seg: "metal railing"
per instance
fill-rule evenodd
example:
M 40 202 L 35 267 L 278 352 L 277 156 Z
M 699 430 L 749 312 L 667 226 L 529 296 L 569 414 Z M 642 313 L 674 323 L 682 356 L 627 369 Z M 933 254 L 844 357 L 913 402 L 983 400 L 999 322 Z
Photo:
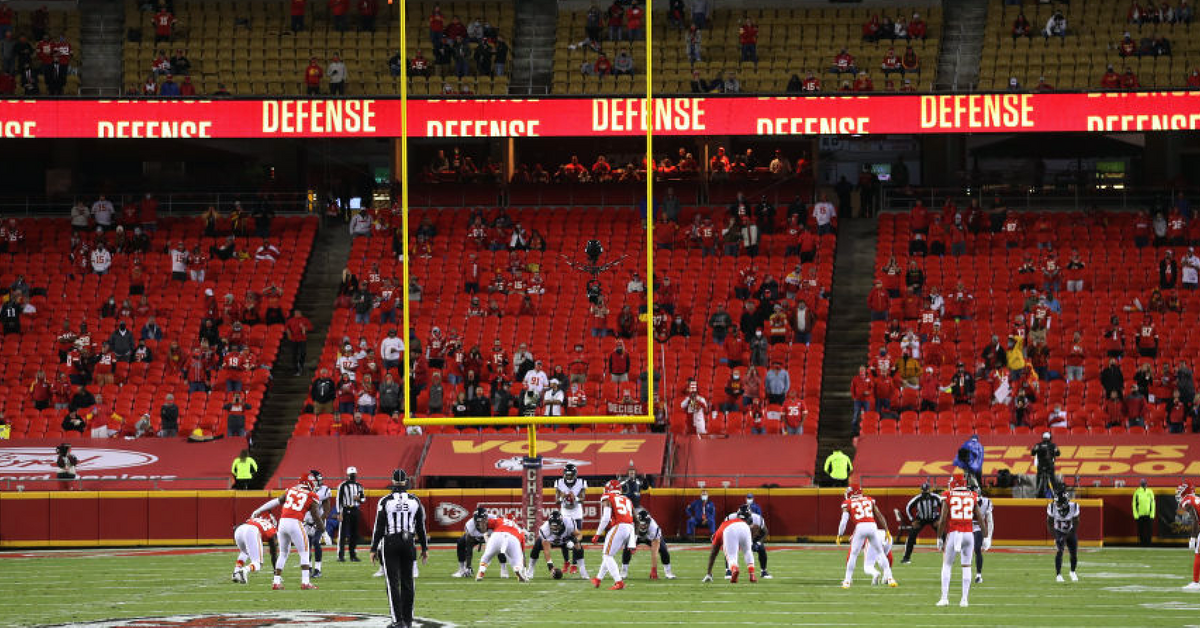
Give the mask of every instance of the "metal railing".
M 1079 211 L 1090 208 L 1129 211 L 1143 209 L 1153 209 L 1164 204 L 1168 206 L 1179 191 L 1191 191 L 1177 187 L 1135 186 L 1127 185 L 1111 189 L 1102 189 L 1094 185 L 1050 184 L 1038 187 L 1017 183 L 984 183 L 977 186 L 955 187 L 912 187 L 905 189 L 894 187 L 883 187 L 881 194 L 882 209 L 908 210 L 918 199 L 929 208 L 940 208 L 947 199 L 953 199 L 960 207 L 973 198 L 979 199 L 986 210 L 990 201 L 997 198 L 1009 208 L 1027 210 L 1041 210 L 1062 209 Z
M 309 211 L 307 196 L 303 193 L 273 193 L 241 192 L 178 192 L 154 195 L 159 202 L 159 214 L 167 216 L 199 214 L 212 205 L 223 213 L 229 212 L 236 202 L 241 202 L 247 211 L 264 204 L 270 207 L 278 214 L 304 213 Z M 0 214 L 5 216 L 60 215 L 69 214 L 75 201 L 80 200 L 90 207 L 101 192 L 94 191 L 50 196 L 27 195 L 23 196 L 0 196 Z M 116 208 L 125 202 L 142 199 L 144 192 L 104 193 Z

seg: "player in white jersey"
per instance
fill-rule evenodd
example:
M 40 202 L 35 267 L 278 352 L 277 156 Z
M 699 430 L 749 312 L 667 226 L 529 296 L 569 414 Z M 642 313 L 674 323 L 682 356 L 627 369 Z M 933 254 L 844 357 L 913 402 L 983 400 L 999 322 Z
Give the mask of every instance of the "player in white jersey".
M 1069 551 L 1070 569 L 1069 573 L 1071 581 L 1077 581 L 1078 577 L 1076 573 L 1078 544 L 1077 533 L 1080 515 L 1080 509 L 1078 504 L 1070 499 L 1065 489 L 1059 489 L 1055 499 L 1047 505 L 1047 526 L 1054 535 L 1056 547 L 1055 565 L 1056 569 L 1056 581 L 1061 583 L 1065 581 L 1061 573 L 1064 548 Z
M 975 562 L 976 568 L 975 583 L 983 583 L 983 575 L 984 555 L 983 548 L 985 544 L 990 547 L 994 530 L 993 507 L 992 501 L 987 497 L 980 495 L 978 506 L 986 523 L 988 534 L 984 535 L 982 527 L 978 521 L 973 521 L 973 532 L 975 543 Z
M 583 505 L 588 484 L 584 479 L 578 477 L 578 471 L 575 464 L 568 463 L 564 468 L 563 476 L 556 481 L 554 486 L 561 513 L 564 519 L 570 519 L 576 530 L 582 530 L 584 510 Z M 564 561 L 571 565 L 566 569 L 568 573 L 579 573 L 581 560 L 583 562 L 583 544 L 578 542 L 572 550 L 568 550 L 564 545 L 561 549 Z
M 767 555 L 765 545 L 765 539 L 768 533 L 764 517 L 759 513 L 754 511 L 755 506 L 749 500 L 746 505 L 750 511 L 750 524 L 756 532 L 752 540 L 752 550 L 756 553 L 758 561 L 757 565 L 761 570 L 761 577 L 764 579 L 771 579 L 772 577 L 766 568 Z M 736 511 L 727 516 L 725 520 L 731 520 L 740 517 Z M 731 576 L 731 572 L 727 570 L 725 578 L 730 580 Z
M 752 541 L 755 531 L 755 526 L 751 525 L 752 515 L 748 505 L 741 505 L 735 518 L 725 520 L 713 535 L 707 570 L 702 582 L 707 583 L 712 581 L 711 573 L 718 552 L 724 551 L 727 567 L 731 571 L 730 583 L 737 583 L 740 574 L 739 559 L 744 556 L 751 584 L 757 582 L 754 563 L 754 554 L 752 550 Z
M 670 553 L 660 527 L 647 510 L 643 509 L 638 509 L 634 518 L 635 538 L 635 546 L 623 551 L 621 572 L 623 578 L 627 577 L 629 564 L 633 555 L 637 550 L 637 545 L 646 545 L 650 547 L 651 564 L 650 579 L 658 579 L 657 562 L 661 559 L 667 580 L 676 578 L 672 571 Z
M 893 540 L 887 530 L 876 530 L 876 535 L 883 553 L 876 552 L 873 544 L 868 543 L 865 547 L 863 568 L 865 573 L 872 577 L 872 585 L 880 584 L 882 576 L 882 567 L 885 562 L 889 569 L 892 565 L 892 550 Z
M 476 580 L 482 580 L 492 558 L 501 554 L 505 555 L 519 581 L 528 582 L 523 566 L 525 533 L 516 522 L 506 518 L 492 517 L 487 521 L 486 526 L 490 532 L 476 575 Z
M 546 557 L 546 565 L 553 579 L 561 579 L 569 566 L 565 559 L 561 569 L 555 567 L 552 555 L 552 548 L 557 547 L 564 549 L 564 554 L 572 552 L 582 544 L 580 531 L 576 529 L 573 520 L 563 516 L 560 511 L 552 511 L 548 518 L 538 529 L 530 555 L 530 561 L 526 573 L 526 577 L 533 578 L 534 564 L 544 550 Z M 586 569 L 586 565 L 580 560 L 578 567 L 584 579 L 589 579 Z
M 861 488 L 856 482 L 845 490 L 845 498 L 842 504 L 842 513 L 837 535 L 837 542 L 840 546 L 848 521 L 855 523 L 842 587 L 849 588 L 852 584 L 852 577 L 859 553 L 866 547 L 870 546 L 873 552 L 872 557 L 886 555 L 876 531 L 882 530 L 889 536 L 886 520 L 873 498 L 863 495 Z M 882 564 L 883 577 L 891 588 L 898 586 L 892 575 L 890 564 Z
M 262 546 L 264 541 L 268 544 L 273 565 L 278 557 L 278 547 L 276 539 L 277 523 L 273 515 L 268 513 L 266 516 L 249 519 L 235 529 L 234 538 L 239 553 L 232 576 L 232 582 L 246 584 L 249 573 L 259 571 L 262 563 Z
M 310 583 L 309 539 L 301 523 L 306 513 L 312 513 L 317 527 L 324 527 L 324 521 L 319 509 L 316 495 L 312 490 L 316 484 L 316 478 L 309 475 L 299 484 L 289 489 L 283 497 L 270 500 L 255 510 L 250 518 L 254 518 L 276 507 L 281 507 L 278 533 L 280 550 L 280 554 L 275 564 L 275 571 L 272 590 L 283 590 L 282 571 L 286 564 L 291 547 L 295 547 L 299 555 L 301 574 L 301 589 L 316 589 L 315 585 Z
M 303 525 L 305 531 L 308 536 L 313 553 L 313 564 L 312 577 L 317 578 L 321 576 L 323 548 L 323 543 L 327 541 L 328 537 L 324 526 L 318 527 L 314 524 L 313 514 L 310 512 L 305 514 Z M 323 484 L 323 475 L 316 469 L 310 470 L 309 475 L 315 479 L 316 485 L 313 489 L 313 493 L 317 496 L 320 515 L 324 518 L 330 511 L 331 490 Z
M 986 551 L 990 548 L 990 531 L 979 507 L 979 495 L 970 489 L 962 475 L 956 475 L 951 478 L 948 491 L 944 493 L 937 526 L 938 550 L 944 550 L 941 577 L 941 596 L 936 606 L 949 606 L 948 595 L 954 557 L 958 555 L 962 568 L 962 595 L 959 606 L 968 607 L 971 582 L 971 564 L 974 554 L 975 539 L 972 527 L 976 521 L 983 529 L 985 537 L 981 548 Z

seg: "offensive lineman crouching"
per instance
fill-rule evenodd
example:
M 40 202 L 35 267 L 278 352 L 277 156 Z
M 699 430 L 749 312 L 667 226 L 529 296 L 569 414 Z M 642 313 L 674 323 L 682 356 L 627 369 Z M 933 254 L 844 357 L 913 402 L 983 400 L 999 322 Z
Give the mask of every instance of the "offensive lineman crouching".
M 473 555 L 476 548 L 487 542 L 488 522 L 493 518 L 483 506 L 478 506 L 471 519 L 466 522 L 463 533 L 457 541 L 456 546 L 459 569 L 451 575 L 456 578 L 469 577 L 473 576 L 472 567 Z M 501 578 L 507 578 L 507 556 L 502 553 L 497 556 L 501 564 Z
M 239 553 L 232 576 L 232 581 L 236 583 L 247 584 L 248 573 L 259 571 L 261 567 L 262 553 L 262 545 L 265 540 L 268 544 L 271 556 L 271 564 L 274 565 L 278 558 L 278 545 L 275 537 L 278 530 L 274 516 L 268 513 L 265 517 L 252 518 L 241 524 L 235 530 L 234 537 Z
M 635 547 L 626 549 L 623 553 L 621 572 L 623 578 L 628 577 L 628 566 L 633 555 L 637 550 L 637 545 L 646 545 L 650 547 L 651 564 L 650 579 L 658 579 L 657 562 L 661 558 L 667 580 L 676 578 L 672 571 L 670 553 L 659 526 L 647 510 L 639 509 L 635 518 Z
M 739 557 L 744 556 L 748 569 L 750 583 L 757 582 L 754 566 L 754 555 L 751 549 L 755 528 L 751 523 L 753 514 L 748 505 L 744 504 L 739 508 L 736 518 L 725 520 L 712 537 L 712 545 L 707 566 L 707 573 L 701 581 L 705 583 L 712 582 L 712 570 L 717 554 L 723 549 L 725 554 L 727 566 L 731 574 L 730 583 L 738 582 L 740 571 L 738 563 Z
M 553 511 L 538 530 L 537 538 L 531 550 L 526 576 L 532 579 L 534 570 L 533 566 L 543 550 L 546 554 L 546 565 L 554 579 L 561 579 L 570 564 L 564 559 L 563 569 L 556 569 L 552 557 L 552 548 L 559 547 L 563 549 L 565 556 L 569 551 L 574 557 L 575 562 L 584 580 L 589 577 L 582 556 L 581 532 L 575 528 L 574 520 L 562 516 L 561 512 Z

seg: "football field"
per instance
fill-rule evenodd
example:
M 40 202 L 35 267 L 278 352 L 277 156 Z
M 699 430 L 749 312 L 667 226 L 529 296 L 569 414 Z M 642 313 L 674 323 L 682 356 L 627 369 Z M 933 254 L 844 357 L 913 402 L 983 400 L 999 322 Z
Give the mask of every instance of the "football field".
M 852 589 L 842 590 L 845 547 L 774 545 L 770 555 L 771 581 L 728 583 L 717 569 L 715 583 L 701 584 L 707 552 L 692 546 L 677 547 L 672 555 L 677 580 L 648 581 L 648 553 L 635 555 L 626 591 L 595 590 L 585 580 L 550 580 L 542 562 L 531 584 L 500 578 L 496 562 L 483 583 L 449 577 L 456 566 L 452 547 L 434 548 L 417 582 L 416 616 L 430 621 L 416 625 L 505 626 L 880 626 L 1180 626 L 1200 624 L 1200 594 L 1181 591 L 1191 575 L 1192 553 L 1185 549 L 1125 549 L 1080 550 L 1079 582 L 1055 583 L 1052 550 L 997 548 L 986 555 L 985 583 L 972 586 L 970 608 L 958 608 L 962 571 L 954 567 L 948 608 L 935 608 L 940 586 L 940 556 L 930 549 L 918 550 L 911 564 L 894 566 L 899 588 L 872 586 L 859 564 Z M 236 553 L 223 548 L 205 549 L 37 551 L 0 553 L 0 625 L 73 625 L 102 620 L 153 618 L 100 624 L 135 628 L 177 626 L 275 626 L 287 621 L 256 618 L 255 613 L 313 611 L 331 615 L 299 615 L 292 623 L 315 625 L 387 626 L 384 581 L 373 577 L 371 563 L 337 563 L 327 551 L 318 591 L 301 591 L 294 555 L 285 574 L 286 591 L 270 591 L 270 575 L 257 572 L 246 586 L 229 582 Z M 588 568 L 598 567 L 597 552 L 588 551 Z M 337 613 L 375 615 L 366 619 Z

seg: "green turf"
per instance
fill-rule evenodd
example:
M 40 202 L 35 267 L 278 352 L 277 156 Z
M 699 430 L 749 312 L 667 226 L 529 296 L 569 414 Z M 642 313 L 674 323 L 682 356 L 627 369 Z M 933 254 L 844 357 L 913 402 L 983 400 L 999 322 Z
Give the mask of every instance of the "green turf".
M 454 566 L 454 550 L 439 547 L 417 581 L 417 615 L 463 625 L 512 626 L 569 625 L 826 626 L 887 625 L 928 626 L 1182 626 L 1199 622 L 1200 594 L 1181 591 L 1190 574 L 1192 554 L 1184 549 L 1110 549 L 1081 551 L 1078 583 L 1055 584 L 1052 553 L 1042 550 L 991 552 L 985 565 L 985 584 L 972 586 L 970 609 L 959 609 L 960 573 L 956 567 L 951 583 L 951 608 L 938 608 L 940 556 L 929 550 L 917 552 L 911 565 L 895 565 L 899 588 L 872 587 L 859 566 L 852 589 L 840 589 L 845 548 L 776 546 L 769 559 L 774 580 L 730 585 L 717 574 L 717 583 L 701 584 L 706 553 L 677 548 L 673 555 L 678 580 L 648 581 L 648 554 L 636 555 L 626 591 L 594 590 L 581 580 L 551 581 L 542 564 L 531 585 L 498 578 L 496 563 L 483 583 L 450 578 Z M 191 555 L 115 555 L 111 552 L 40 553 L 28 558 L 0 557 L 0 625 L 60 624 L 101 619 L 262 610 L 333 610 L 386 614 L 386 600 L 382 580 L 371 578 L 372 565 L 327 561 L 317 591 L 300 591 L 294 556 L 285 577 L 287 591 L 270 591 L 270 576 L 255 573 L 247 587 L 229 582 L 234 554 L 226 552 Z M 589 567 L 596 568 L 595 552 L 589 552 Z

